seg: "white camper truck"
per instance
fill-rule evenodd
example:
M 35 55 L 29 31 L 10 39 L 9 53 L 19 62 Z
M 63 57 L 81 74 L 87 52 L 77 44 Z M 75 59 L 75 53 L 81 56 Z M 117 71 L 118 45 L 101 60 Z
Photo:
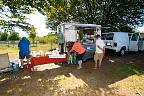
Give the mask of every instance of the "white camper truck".
M 64 52 L 68 52 L 72 46 L 72 44 L 76 41 L 78 37 L 77 35 L 79 34 L 81 36 L 79 36 L 83 44 L 86 49 L 86 53 L 83 58 L 84 61 L 90 58 L 93 58 L 93 56 L 95 49 L 95 38 L 94 38 L 96 34 L 102 35 L 101 34 L 101 25 L 91 24 L 87 24 L 71 23 L 61 23 L 61 24 L 57 26 L 57 32 L 59 35 L 59 45 L 61 45 L 62 50 L 62 52 L 64 48 Z
M 125 51 L 133 51 L 137 52 L 140 51 L 144 51 L 144 39 L 140 33 L 136 33 L 120 32 L 109 32 L 111 33 L 107 33 L 104 40 L 105 40 L 106 45 L 106 49 L 109 49 L 119 53 L 121 56 L 125 54 Z

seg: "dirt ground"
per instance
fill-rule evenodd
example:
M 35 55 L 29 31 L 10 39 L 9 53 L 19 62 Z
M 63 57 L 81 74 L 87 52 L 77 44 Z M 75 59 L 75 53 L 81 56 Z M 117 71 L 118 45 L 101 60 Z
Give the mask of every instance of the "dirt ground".
M 118 56 L 115 54 L 106 54 L 102 63 L 103 65 L 102 69 L 93 69 L 94 64 L 94 60 L 87 60 L 89 61 L 83 63 L 83 69 L 78 70 L 76 69 L 77 65 L 60 64 L 47 64 L 42 66 L 38 66 L 36 70 L 31 73 L 30 73 L 25 69 L 21 69 L 17 74 L 13 74 L 9 72 L 7 73 L 0 74 L 0 96 L 144 96 L 144 53 L 127 53 L 126 55 L 122 57 Z M 9 53 L 10 58 L 13 59 L 17 58 L 17 54 L 13 53 Z

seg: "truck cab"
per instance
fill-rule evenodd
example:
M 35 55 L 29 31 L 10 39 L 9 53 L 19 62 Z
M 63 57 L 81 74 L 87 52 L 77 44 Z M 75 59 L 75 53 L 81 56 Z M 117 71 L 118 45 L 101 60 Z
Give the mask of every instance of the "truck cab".
M 59 43 L 63 43 L 64 45 L 64 46 L 60 48 L 64 48 L 64 52 L 69 52 L 69 51 L 74 43 L 78 38 L 80 39 L 83 45 L 86 49 L 86 52 L 84 56 L 83 57 L 83 61 L 86 61 L 88 59 L 93 58 L 93 55 L 95 51 L 95 38 L 94 38 L 96 34 L 102 35 L 101 34 L 101 25 L 92 24 L 88 24 L 72 23 L 62 23 L 58 25 L 57 28 L 57 32 L 58 34 L 62 34 L 63 36 L 63 38 L 59 38 L 58 42 L 59 41 L 64 41 Z

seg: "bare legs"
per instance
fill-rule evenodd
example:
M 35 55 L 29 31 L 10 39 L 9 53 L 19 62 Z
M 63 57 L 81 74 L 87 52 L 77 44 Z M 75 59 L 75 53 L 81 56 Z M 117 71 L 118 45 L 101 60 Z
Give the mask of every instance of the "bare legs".
M 101 68 L 101 64 L 102 60 L 95 60 L 95 69 L 100 68 Z
M 95 62 L 95 69 L 100 68 L 101 68 L 101 63 L 103 58 L 103 54 L 101 53 L 96 53 L 94 58 Z
M 23 68 L 24 63 L 23 59 L 20 59 L 21 64 L 21 68 Z
M 21 64 L 21 68 L 23 68 L 24 63 L 24 59 L 20 59 Z M 27 59 L 27 64 L 29 64 L 29 59 Z
M 27 59 L 27 64 L 29 64 L 29 59 Z
M 79 65 L 77 69 L 81 69 L 82 67 L 82 60 L 79 60 L 78 62 L 78 66 Z

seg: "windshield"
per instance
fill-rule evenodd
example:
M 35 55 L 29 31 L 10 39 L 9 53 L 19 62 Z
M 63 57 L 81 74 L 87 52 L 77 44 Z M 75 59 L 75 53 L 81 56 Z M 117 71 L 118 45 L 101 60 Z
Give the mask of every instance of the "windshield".
M 106 35 L 106 40 L 113 40 L 114 33 L 110 33 Z

